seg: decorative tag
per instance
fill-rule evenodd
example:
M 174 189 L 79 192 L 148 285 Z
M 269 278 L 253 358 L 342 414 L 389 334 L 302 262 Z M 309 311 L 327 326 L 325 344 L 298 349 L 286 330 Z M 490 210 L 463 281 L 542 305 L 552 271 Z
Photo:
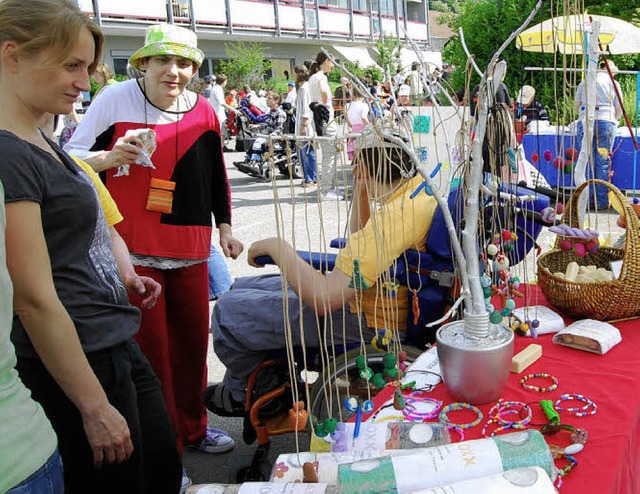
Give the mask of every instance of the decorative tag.
M 414 133 L 422 133 L 426 134 L 430 133 L 431 121 L 431 117 L 427 115 L 419 115 L 414 117 L 414 121 L 413 130 Z
M 173 192 L 176 186 L 175 182 L 155 178 L 151 178 L 146 206 L 147 211 L 157 212 L 171 214 L 172 212 Z

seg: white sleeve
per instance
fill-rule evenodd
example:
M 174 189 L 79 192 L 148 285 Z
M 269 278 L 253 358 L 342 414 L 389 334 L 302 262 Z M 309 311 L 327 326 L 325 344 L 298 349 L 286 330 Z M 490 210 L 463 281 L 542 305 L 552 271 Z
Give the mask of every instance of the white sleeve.
M 112 120 L 112 108 L 117 107 L 118 103 L 114 100 L 113 96 L 117 91 L 110 90 L 94 100 L 76 128 L 73 135 L 70 140 L 63 148 L 67 153 L 82 159 L 99 154 L 105 150 L 100 150 L 90 151 L 96 142 L 96 138 L 104 133 L 114 122 Z

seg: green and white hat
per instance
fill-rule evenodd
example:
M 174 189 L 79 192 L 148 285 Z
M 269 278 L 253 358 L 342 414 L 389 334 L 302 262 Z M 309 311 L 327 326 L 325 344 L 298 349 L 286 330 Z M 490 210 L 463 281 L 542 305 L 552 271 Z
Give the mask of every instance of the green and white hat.
M 134 68 L 139 69 L 139 64 L 140 60 L 151 56 L 168 55 L 179 56 L 191 60 L 199 67 L 201 66 L 204 58 L 204 54 L 201 50 L 197 48 L 197 37 L 195 33 L 188 29 L 164 23 L 147 27 L 144 46 L 138 50 L 130 57 L 129 62 Z

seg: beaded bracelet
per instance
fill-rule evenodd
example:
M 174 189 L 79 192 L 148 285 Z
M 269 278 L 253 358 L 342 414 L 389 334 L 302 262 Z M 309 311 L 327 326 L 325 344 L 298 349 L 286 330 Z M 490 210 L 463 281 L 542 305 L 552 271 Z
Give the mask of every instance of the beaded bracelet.
M 455 402 L 444 407 L 439 415 L 439 421 L 447 425 L 448 426 L 463 429 L 471 428 L 480 424 L 483 418 L 483 415 L 480 409 L 467 403 Z M 477 413 L 477 418 L 473 422 L 461 424 L 457 424 L 450 421 L 448 417 L 448 413 L 454 411 L 462 410 L 463 409 L 467 409 Z
M 582 395 L 578 394 L 564 394 L 559 397 L 559 399 L 555 402 L 554 407 L 559 411 L 565 411 L 568 413 L 573 413 L 579 417 L 590 415 L 594 415 L 597 411 L 597 406 L 595 402 L 588 398 Z M 586 404 L 581 407 L 563 408 L 559 406 L 563 401 L 570 401 L 575 400 L 584 402 Z
M 442 401 L 427 397 L 422 397 L 418 398 L 414 397 L 416 394 L 415 392 L 406 398 L 406 406 L 402 411 L 405 418 L 410 421 L 422 421 L 434 418 L 438 416 L 440 409 L 443 403 Z M 424 412 L 418 411 L 415 405 L 421 403 L 429 403 L 433 404 L 433 408 L 431 410 Z
M 518 424 L 513 423 L 515 424 L 509 424 L 498 427 L 491 433 L 491 437 L 493 437 L 500 432 L 510 429 L 525 429 L 525 426 Z
M 569 463 L 561 469 L 557 468 L 558 475 L 556 479 L 556 488 L 559 489 L 562 485 L 563 481 L 562 479 L 567 475 L 575 468 L 578 466 L 578 462 L 573 456 L 569 455 L 564 455 L 563 459 L 567 460 Z
M 491 418 L 495 420 L 499 425 L 508 425 L 517 424 L 525 426 L 531 421 L 533 413 L 530 407 L 526 404 L 522 402 L 508 401 L 503 402 L 499 401 L 497 405 L 493 407 L 490 413 Z M 506 413 L 518 413 L 520 420 L 513 421 L 507 420 L 501 416 Z M 522 411 L 525 411 L 526 415 L 522 419 Z
M 556 377 L 546 373 L 538 373 L 534 374 L 527 375 L 521 378 L 520 383 L 524 389 L 533 390 L 539 392 L 551 392 L 558 388 L 559 381 Z M 552 380 L 552 385 L 548 387 L 542 387 L 526 384 L 526 381 L 535 378 L 546 378 Z

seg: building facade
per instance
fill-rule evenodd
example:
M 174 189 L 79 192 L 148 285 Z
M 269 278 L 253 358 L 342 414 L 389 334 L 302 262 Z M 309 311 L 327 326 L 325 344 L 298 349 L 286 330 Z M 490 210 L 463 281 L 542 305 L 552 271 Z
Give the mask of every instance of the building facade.
M 198 34 L 199 46 L 207 56 L 200 72 L 201 76 L 216 72 L 217 61 L 226 58 L 225 43 L 241 41 L 259 42 L 263 44 L 265 55 L 272 63 L 273 76 L 282 77 L 285 70 L 291 75 L 293 65 L 309 58 L 314 58 L 320 47 L 331 50 L 340 58 L 359 63 L 362 68 L 375 64 L 374 42 L 383 35 L 392 35 L 406 41 L 407 35 L 417 43 L 425 60 L 437 65 L 441 64 L 439 51 L 445 39 L 432 35 L 434 23 L 430 14 L 428 0 L 134 0 L 77 0 L 79 6 L 101 26 L 106 38 L 103 60 L 112 66 L 116 73 L 124 74 L 128 57 L 142 44 L 146 27 L 151 24 L 162 22 L 174 23 L 194 30 Z M 414 51 L 404 47 L 401 54 L 401 64 L 407 66 L 418 58 Z

